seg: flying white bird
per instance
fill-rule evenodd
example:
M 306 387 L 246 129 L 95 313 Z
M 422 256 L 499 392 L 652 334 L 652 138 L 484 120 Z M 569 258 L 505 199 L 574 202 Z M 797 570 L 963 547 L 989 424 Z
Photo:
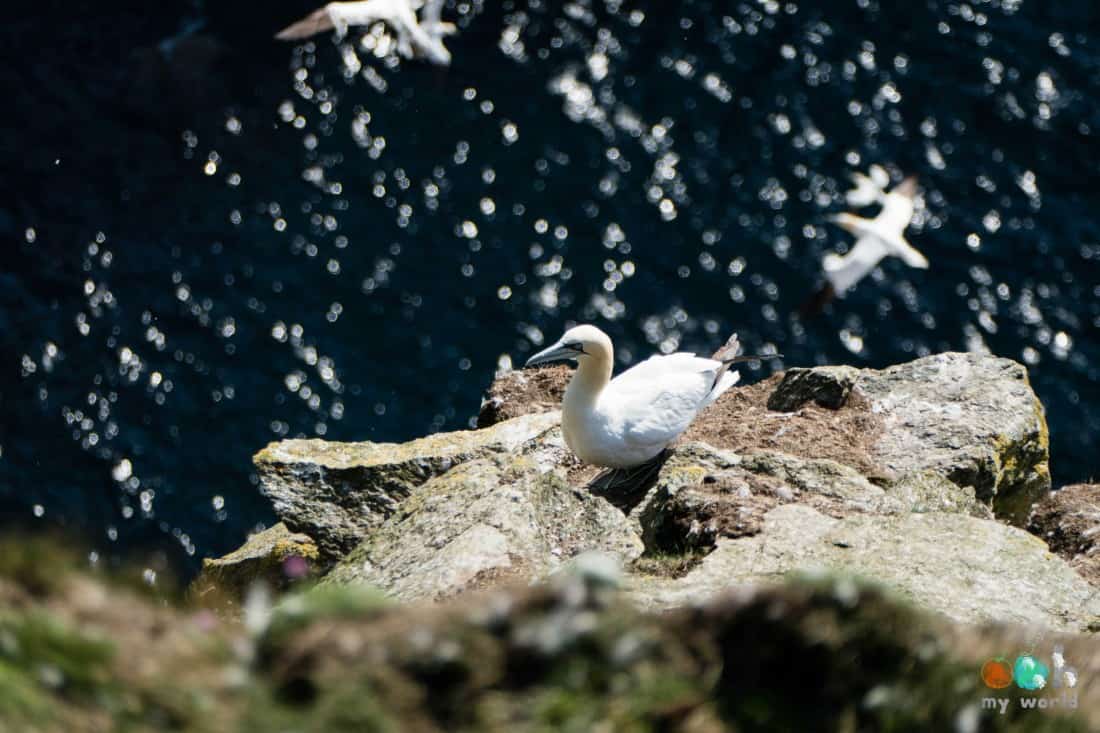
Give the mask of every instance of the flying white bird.
M 850 173 L 850 178 L 856 187 L 846 192 L 845 197 L 848 205 L 857 208 L 862 208 L 875 203 L 881 203 L 885 195 L 885 190 L 890 182 L 890 177 L 886 170 L 877 164 L 870 167 L 867 175 L 857 172 Z
M 279 32 L 275 37 L 281 40 L 301 40 L 326 31 L 335 30 L 337 40 L 343 40 L 351 26 L 368 26 L 378 22 L 386 23 L 397 35 L 397 50 L 407 58 L 425 58 L 438 65 L 450 65 L 451 55 L 442 42 L 442 37 L 455 33 L 455 25 L 441 21 L 442 0 L 427 0 L 426 4 L 418 0 L 362 0 L 355 2 L 332 2 Z M 422 8 L 423 24 L 419 21 L 415 11 Z
M 579 365 L 565 392 L 562 404 L 562 431 L 566 443 L 575 455 L 586 463 L 618 469 L 627 469 L 644 465 L 660 455 L 690 424 L 698 413 L 739 381 L 739 372 L 729 370 L 732 364 L 761 357 L 739 357 L 736 335 L 711 359 L 685 353 L 653 356 L 612 379 L 613 346 L 608 336 L 593 325 L 582 325 L 569 329 L 557 342 L 530 358 L 525 366 L 575 359 Z
M 851 251 L 842 256 L 835 253 L 828 253 L 823 260 L 823 268 L 829 284 L 836 295 L 842 295 L 875 268 L 881 260 L 888 256 L 898 257 L 911 267 L 925 269 L 929 266 L 928 260 L 904 238 L 904 232 L 910 223 L 914 214 L 917 186 L 915 177 L 909 177 L 882 197 L 882 210 L 872 220 L 841 212 L 830 220 L 858 238 Z

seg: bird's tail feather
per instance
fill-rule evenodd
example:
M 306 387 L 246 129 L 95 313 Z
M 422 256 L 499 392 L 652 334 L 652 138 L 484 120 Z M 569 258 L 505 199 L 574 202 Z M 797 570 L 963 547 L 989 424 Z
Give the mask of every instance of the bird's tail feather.
M 730 370 L 729 364 L 724 363 L 717 371 L 712 387 L 703 404 L 704 407 L 714 402 L 719 396 L 737 383 L 740 377 L 739 372 Z
M 738 336 L 735 332 L 722 347 L 715 351 L 711 358 L 715 360 L 724 362 L 737 356 L 740 350 Z
M 743 355 L 739 354 L 741 347 L 736 333 L 734 333 L 721 348 L 714 352 L 711 358 L 722 363 L 721 367 L 716 371 L 710 394 L 708 396 L 708 403 L 718 397 L 722 392 L 736 384 L 739 379 L 739 372 L 729 370 L 733 365 L 746 362 L 774 358 L 781 358 L 782 354 L 756 355 Z

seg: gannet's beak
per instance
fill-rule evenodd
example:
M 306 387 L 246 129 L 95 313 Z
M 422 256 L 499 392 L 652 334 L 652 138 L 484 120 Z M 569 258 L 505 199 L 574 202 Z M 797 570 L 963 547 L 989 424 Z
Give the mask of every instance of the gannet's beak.
M 525 367 L 565 360 L 576 359 L 578 355 L 583 354 L 583 348 L 578 344 L 574 343 L 568 344 L 558 341 L 546 349 L 535 354 L 526 361 Z

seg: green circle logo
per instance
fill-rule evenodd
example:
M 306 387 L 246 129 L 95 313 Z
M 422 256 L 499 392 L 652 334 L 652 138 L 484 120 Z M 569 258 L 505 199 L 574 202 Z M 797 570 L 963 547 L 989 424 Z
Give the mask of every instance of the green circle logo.
M 1046 684 L 1049 677 L 1049 668 L 1029 653 L 1016 658 L 1013 670 L 1013 677 L 1018 687 L 1028 690 L 1042 689 Z

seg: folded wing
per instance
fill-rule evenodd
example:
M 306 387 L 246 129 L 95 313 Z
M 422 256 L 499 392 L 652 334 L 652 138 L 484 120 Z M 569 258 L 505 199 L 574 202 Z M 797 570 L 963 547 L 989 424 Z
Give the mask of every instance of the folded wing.
M 738 372 L 725 370 L 721 362 L 685 353 L 651 357 L 611 381 L 605 392 L 607 404 L 615 406 L 615 420 L 620 424 L 624 442 L 633 446 L 665 446 L 685 431 L 698 413 L 738 380 Z

